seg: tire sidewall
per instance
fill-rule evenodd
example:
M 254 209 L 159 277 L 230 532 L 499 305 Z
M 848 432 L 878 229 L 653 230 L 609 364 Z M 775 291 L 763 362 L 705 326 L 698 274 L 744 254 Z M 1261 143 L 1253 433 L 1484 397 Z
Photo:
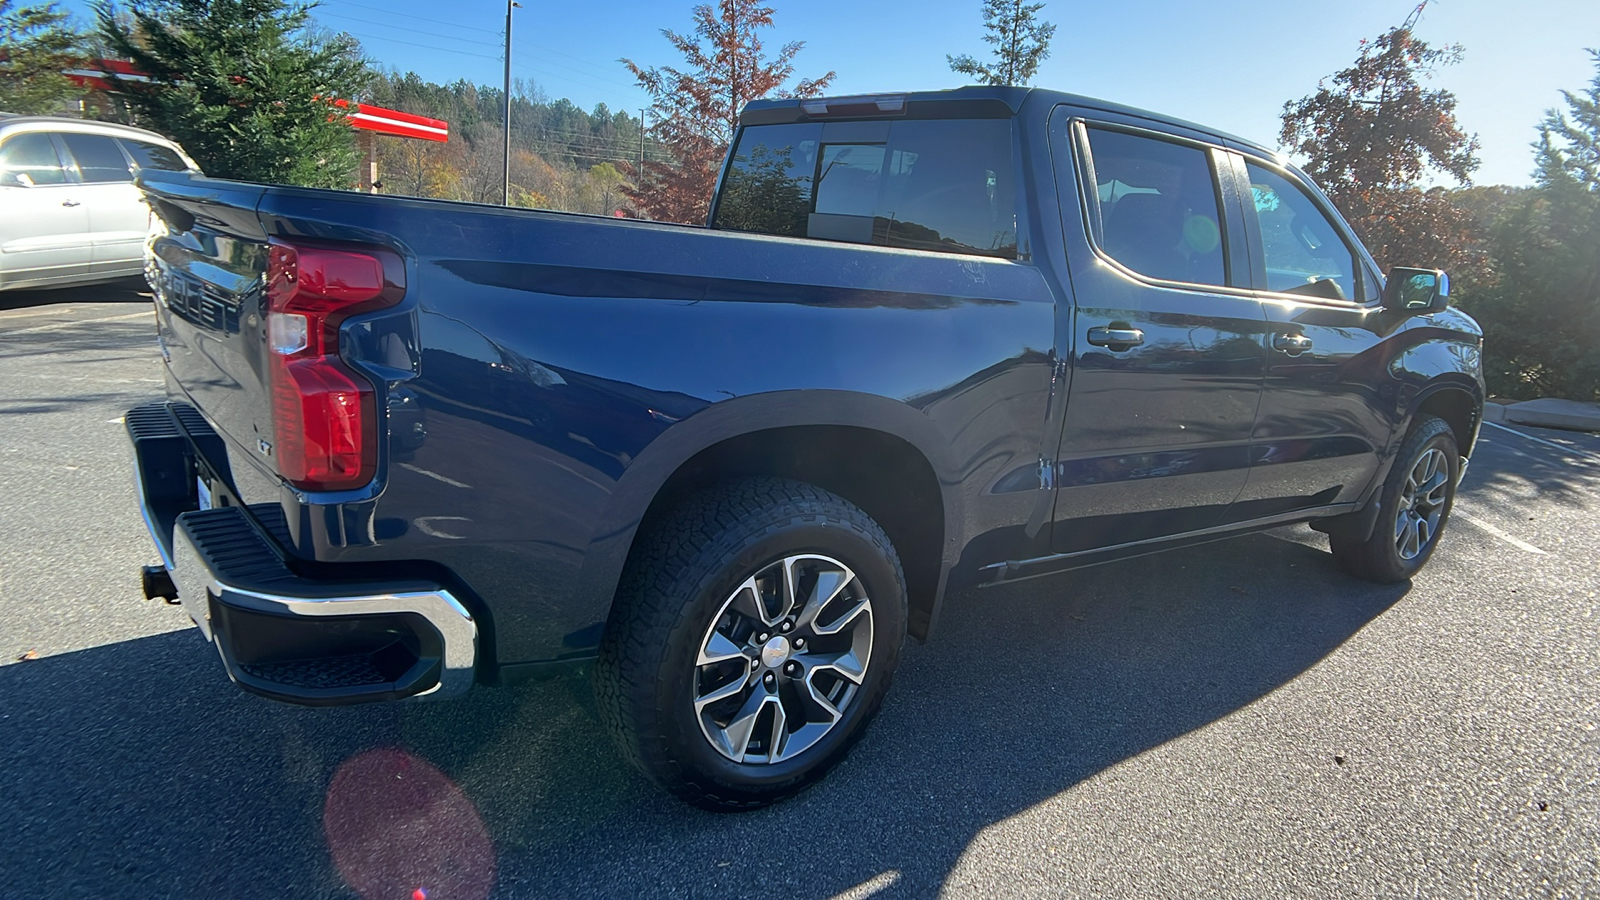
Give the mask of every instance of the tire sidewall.
M 888 688 L 906 628 L 903 578 L 890 548 L 881 548 L 876 539 L 847 521 L 808 516 L 808 520 L 761 529 L 759 535 L 715 541 L 696 557 L 707 564 L 687 569 L 713 572 L 693 585 L 679 585 L 691 600 L 672 629 L 662 661 L 656 699 L 674 756 L 685 765 L 685 777 L 746 793 L 764 788 L 778 791 L 818 778 L 840 758 L 860 734 Z M 713 616 L 745 579 L 783 557 L 808 553 L 829 556 L 847 565 L 861 581 L 871 601 L 873 640 L 866 678 L 842 719 L 822 739 L 793 758 L 774 764 L 739 764 L 723 756 L 706 740 L 693 707 L 694 659 Z

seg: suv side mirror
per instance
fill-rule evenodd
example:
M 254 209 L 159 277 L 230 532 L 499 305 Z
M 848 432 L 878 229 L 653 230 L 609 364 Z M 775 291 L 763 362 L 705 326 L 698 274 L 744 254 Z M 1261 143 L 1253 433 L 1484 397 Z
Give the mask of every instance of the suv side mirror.
M 1398 312 L 1423 313 L 1443 310 L 1449 306 L 1449 280 L 1447 274 L 1441 270 L 1400 267 L 1394 267 L 1389 272 L 1384 291 L 1383 304 L 1386 309 Z

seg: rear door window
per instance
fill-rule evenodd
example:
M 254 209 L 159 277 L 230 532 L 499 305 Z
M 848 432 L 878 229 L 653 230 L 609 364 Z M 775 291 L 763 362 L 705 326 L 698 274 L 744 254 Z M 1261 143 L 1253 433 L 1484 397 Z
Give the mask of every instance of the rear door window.
M 113 138 L 103 135 L 72 133 L 62 133 L 60 136 L 75 160 L 83 181 L 87 183 L 132 182 L 132 176 L 126 159 Z
M 1011 258 L 1017 257 L 1016 197 L 1010 120 L 912 120 L 816 123 L 756 126 L 743 130 L 722 190 L 713 228 Z
M 1220 213 L 1220 193 L 1207 152 L 1199 147 L 1121 131 L 1091 127 L 1087 131 L 1098 202 L 1090 226 L 1103 252 L 1136 273 L 1161 280 L 1220 286 L 1227 284 Z
M 167 147 L 145 141 L 123 138 L 118 140 L 128 153 L 138 168 L 180 172 L 186 171 L 188 167 L 179 154 Z
M 63 184 L 68 180 L 50 136 L 45 133 L 24 133 L 13 136 L 0 145 L 0 186 L 37 186 Z

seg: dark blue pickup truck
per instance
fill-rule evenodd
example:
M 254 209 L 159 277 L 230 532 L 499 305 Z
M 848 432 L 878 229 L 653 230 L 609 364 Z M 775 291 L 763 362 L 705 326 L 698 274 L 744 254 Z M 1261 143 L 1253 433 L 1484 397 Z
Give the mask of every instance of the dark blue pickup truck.
M 128 412 L 144 512 L 163 562 L 145 570 L 146 595 L 178 597 L 244 690 L 307 705 L 455 695 L 571 660 L 593 660 L 598 707 L 630 759 L 681 798 L 716 809 L 760 805 L 795 793 L 840 759 L 884 700 L 905 634 L 926 639 L 951 588 L 1000 584 L 1297 521 L 1328 533 L 1334 556 L 1353 575 L 1384 582 L 1411 578 L 1434 551 L 1478 430 L 1483 397 L 1478 326 L 1448 304 L 1448 280 L 1434 269 L 1397 269 L 1385 277 L 1320 191 L 1274 152 L 1207 127 L 1044 89 L 970 88 L 940 93 L 751 103 L 744 113 L 706 228 L 240 183 L 149 171 L 142 182 L 157 219 L 148 250 L 169 399 Z

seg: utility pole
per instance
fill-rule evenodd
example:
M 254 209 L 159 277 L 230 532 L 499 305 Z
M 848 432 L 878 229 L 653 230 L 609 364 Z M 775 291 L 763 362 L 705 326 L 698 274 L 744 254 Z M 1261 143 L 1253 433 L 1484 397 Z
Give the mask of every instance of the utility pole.
M 509 169 L 511 146 L 511 58 L 512 36 L 512 8 L 520 8 L 520 4 L 512 0 L 508 0 L 506 14 L 504 64 L 504 145 L 503 168 L 503 205 L 509 206 Z
M 636 171 L 636 183 L 642 186 L 644 171 L 645 137 L 645 109 L 641 108 L 639 120 L 640 126 L 639 155 L 638 169 Z

